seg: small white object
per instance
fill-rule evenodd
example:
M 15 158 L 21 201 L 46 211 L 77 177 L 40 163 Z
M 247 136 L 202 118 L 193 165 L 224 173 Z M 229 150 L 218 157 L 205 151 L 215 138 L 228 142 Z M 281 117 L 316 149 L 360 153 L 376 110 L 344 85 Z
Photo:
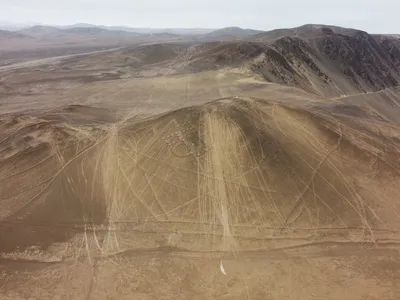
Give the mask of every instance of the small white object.
M 225 275 L 227 275 L 224 268 L 222 261 L 220 263 L 220 268 L 221 272 Z

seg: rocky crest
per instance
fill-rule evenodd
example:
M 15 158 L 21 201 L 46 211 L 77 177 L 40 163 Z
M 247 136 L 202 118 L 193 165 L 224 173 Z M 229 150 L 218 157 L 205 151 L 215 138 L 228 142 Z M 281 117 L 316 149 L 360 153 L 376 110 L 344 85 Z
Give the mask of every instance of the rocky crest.
M 271 33 L 264 33 L 256 35 L 253 40 L 221 43 L 211 43 L 198 46 L 198 55 L 193 57 L 192 66 L 198 68 L 214 66 L 216 68 L 228 66 L 248 65 L 255 72 L 263 76 L 267 81 L 296 86 L 308 91 L 321 95 L 328 96 L 375 91 L 400 85 L 400 40 L 390 36 L 380 35 L 371 35 L 362 31 L 332 27 L 310 26 L 296 29 L 289 29 Z M 266 35 L 266 39 L 262 41 L 262 35 Z

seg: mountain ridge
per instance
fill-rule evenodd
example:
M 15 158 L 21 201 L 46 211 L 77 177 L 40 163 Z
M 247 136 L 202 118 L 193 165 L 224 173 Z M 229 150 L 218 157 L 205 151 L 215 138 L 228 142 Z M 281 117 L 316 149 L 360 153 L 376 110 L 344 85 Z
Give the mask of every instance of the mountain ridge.
M 301 36 L 275 34 L 271 40 L 268 32 L 261 35 L 267 34 L 267 38 L 260 41 L 260 34 L 246 40 L 206 43 L 199 45 L 191 64 L 195 68 L 214 68 L 234 66 L 247 66 L 255 73 L 261 76 L 268 81 L 302 88 L 307 91 L 323 96 L 334 96 L 369 92 L 400 85 L 400 40 L 389 36 L 381 35 L 371 35 L 363 31 L 350 29 L 336 28 L 337 34 L 332 28 L 321 26 L 306 27 L 291 29 L 290 33 L 301 33 Z

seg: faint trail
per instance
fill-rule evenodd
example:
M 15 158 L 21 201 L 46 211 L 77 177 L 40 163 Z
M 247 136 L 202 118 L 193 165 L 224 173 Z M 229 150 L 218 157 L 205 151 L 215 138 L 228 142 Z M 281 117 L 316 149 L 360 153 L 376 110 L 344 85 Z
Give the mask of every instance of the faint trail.
M 344 184 L 352 196 L 354 201 L 357 205 L 359 212 L 364 206 L 364 205 L 369 209 L 378 220 L 380 220 L 376 213 L 374 212 L 372 208 L 361 199 L 359 199 L 359 203 L 356 198 L 359 198 L 358 194 L 348 181 L 342 172 L 337 168 L 335 164 L 329 161 L 327 162 L 334 172 L 338 175 L 340 179 Z M 315 144 L 319 143 L 318 142 L 318 138 L 316 137 L 310 132 L 301 124 L 297 124 L 297 126 L 301 127 L 304 132 L 307 132 L 312 139 L 315 140 Z M 340 135 L 342 138 L 343 134 L 343 127 L 339 122 L 340 131 Z M 316 148 L 316 152 L 318 147 L 312 143 L 312 146 Z M 291 119 L 291 118 L 288 114 L 287 118 Z M 365 211 L 364 213 L 364 219 L 365 217 Z M 315 196 L 315 192 L 314 190 L 314 194 Z M 360 205 L 357 204 L 360 203 Z M 346 130 L 348 129 L 347 127 Z M 314 187 L 314 182 L 313 185 Z
M 22 124 L 16 129 L 10 133 L 0 140 L 0 144 L 7 140 L 8 139 L 12 136 L 14 135 L 22 129 L 26 127 L 28 125 L 35 124 L 31 121 L 27 120 L 27 121 L 22 122 Z
M 259 187 L 247 185 L 244 184 L 239 182 L 230 180 L 226 178 L 220 177 L 215 177 L 211 175 L 207 175 L 206 173 L 202 172 L 203 173 L 198 173 L 194 171 L 188 169 L 184 169 L 173 165 L 173 164 L 163 161 L 148 155 L 144 152 L 132 150 L 136 152 L 142 156 L 151 160 L 153 160 L 158 163 L 164 164 L 172 169 L 181 171 L 197 175 L 199 175 L 206 178 L 218 180 L 224 180 L 230 183 L 242 186 L 251 189 L 267 192 L 263 189 Z M 281 193 L 285 194 L 287 193 L 272 190 L 271 193 Z
M 237 153 L 237 149 L 231 147 L 236 147 L 238 136 L 238 132 L 236 126 L 229 122 L 223 117 L 217 116 L 215 112 L 211 112 L 204 115 L 204 120 L 205 144 L 212 147 L 206 154 L 204 169 L 204 173 L 208 174 L 212 174 L 211 178 L 206 179 L 205 184 L 205 188 L 210 194 L 214 194 L 212 206 L 214 210 L 211 214 L 216 214 L 222 224 L 224 240 L 224 249 L 235 250 L 235 244 L 233 239 L 230 225 L 232 222 L 232 210 L 240 204 L 234 193 L 230 193 L 225 179 L 227 174 L 235 173 L 237 170 L 236 161 L 238 160 Z M 217 181 L 216 178 L 222 178 Z
M 319 162 L 317 166 L 313 171 L 310 179 L 305 186 L 303 190 L 299 196 L 295 201 L 293 207 L 290 211 L 285 219 L 285 224 L 289 224 L 297 220 L 290 221 L 290 219 L 294 213 L 298 208 L 298 207 L 304 200 L 304 198 L 303 198 L 305 194 L 313 183 L 314 179 L 322 165 L 329 157 L 332 153 L 338 149 L 342 140 L 342 133 L 340 133 L 340 136 L 337 143 L 333 148 L 333 149 L 329 151 L 323 159 Z M 340 130 L 341 132 L 341 128 L 339 125 Z
M 257 178 L 259 185 L 265 188 L 261 189 L 266 197 L 271 203 L 276 215 L 281 222 L 284 227 L 284 219 L 281 212 L 278 207 L 272 195 L 273 191 L 268 185 L 263 174 L 262 173 L 259 162 L 255 158 L 255 156 L 252 148 L 245 143 L 246 154 L 250 156 L 250 161 L 252 161 L 255 166 L 253 169 Z M 239 131 L 239 135 L 246 141 L 246 135 L 240 127 L 241 126 L 237 126 L 237 130 Z M 258 205 L 257 209 L 261 222 L 264 222 L 263 218 L 261 214 L 263 208 Z M 225 116 L 231 120 L 234 125 L 234 121 L 230 117 Z M 253 199 L 253 203 L 259 203 Z
M 367 254 L 369 251 L 371 255 L 381 256 L 385 254 L 389 254 L 397 253 L 400 243 L 395 242 L 379 243 L 378 248 L 375 243 L 375 249 L 380 251 L 373 252 L 374 248 L 366 249 L 365 242 L 333 241 L 324 241 L 322 242 L 315 242 L 303 243 L 295 245 L 270 248 L 261 247 L 257 248 L 243 250 L 239 250 L 234 253 L 230 251 L 218 250 L 191 250 L 186 248 L 176 247 L 139 248 L 133 249 L 128 249 L 121 252 L 111 254 L 103 259 L 110 257 L 117 257 L 123 255 L 133 259 L 142 259 L 145 257 L 151 257 L 156 253 L 162 257 L 175 257 L 191 259 L 197 258 L 202 259 L 218 259 L 220 263 L 222 257 L 224 261 L 237 260 L 238 254 L 242 258 L 266 257 L 270 259 L 275 259 L 282 260 L 291 257 L 308 257 L 312 258 L 323 257 L 348 257 L 349 254 L 356 255 L 361 255 L 360 250 L 364 251 L 363 255 Z M 331 251 L 339 246 L 345 248 L 341 251 Z
M 52 183 L 57 177 L 59 175 L 74 161 L 86 153 L 94 148 L 105 140 L 105 138 L 102 138 L 91 146 L 88 147 L 73 158 L 68 161 L 53 177 L 43 189 L 22 205 L 18 207 L 15 211 L 9 214 L 4 218 L 8 218 L 11 216 L 15 214 L 38 198 Z
M 341 100 L 352 97 L 362 95 L 378 94 L 387 91 L 385 90 L 389 90 L 392 88 L 385 88 L 378 91 L 373 91 L 367 92 L 357 93 L 346 95 L 342 95 L 338 97 L 334 98 L 330 98 L 333 100 Z
M 2 201 L 18 196 L 30 191 L 43 185 L 53 180 L 53 176 L 49 178 L 45 180 L 44 180 L 37 184 L 27 189 L 25 189 L 21 191 L 19 191 L 6 197 L 0 198 L 0 201 Z
M 284 135 L 292 142 L 299 147 L 301 147 L 301 145 L 293 139 L 288 136 L 279 125 L 275 116 L 275 104 L 273 104 L 272 107 L 272 116 L 275 123 L 277 127 L 281 132 Z M 335 186 L 332 185 L 323 175 L 319 174 L 319 177 L 327 183 L 333 190 L 337 192 L 339 196 L 345 200 L 348 204 L 354 208 L 349 200 L 338 191 Z M 317 196 L 317 197 L 321 203 L 336 215 L 341 221 L 344 224 L 343 222 L 337 213 L 319 196 Z M 297 153 L 295 153 L 299 159 L 301 159 L 314 173 L 315 169 L 315 168 L 308 163 L 302 156 Z M 324 115 L 321 115 L 324 117 L 328 120 L 336 123 L 334 119 L 331 118 Z M 323 157 L 320 158 L 323 159 Z
M 138 196 L 136 192 L 134 190 L 131 184 L 131 182 L 123 170 L 121 170 L 121 172 L 123 175 L 133 196 L 147 209 L 156 220 L 161 221 L 163 221 L 157 217 L 157 216 L 148 205 L 147 205 L 145 200 Z M 129 208 L 130 207 L 126 208 L 129 212 Z
M 222 87 L 221 84 L 222 79 L 224 78 L 225 74 L 224 74 L 222 69 L 220 69 L 216 75 L 216 79 L 218 88 L 218 92 L 219 92 L 221 98 L 225 98 L 231 96 L 230 89 L 226 87 Z M 229 93 L 228 91 L 229 89 Z
M 53 158 L 53 157 L 58 155 L 56 151 L 55 153 L 51 154 L 46 158 L 34 164 L 27 168 L 15 173 L 2 178 L 3 180 L 8 179 L 12 177 L 20 175 L 28 171 L 33 169 L 38 166 L 44 163 Z M 61 149 L 58 151 L 63 151 L 75 146 L 80 143 L 79 142 L 79 141 L 75 143 Z
M 156 192 L 148 177 L 146 173 L 144 173 L 144 177 L 145 177 L 153 193 L 155 199 L 157 203 L 161 209 L 163 213 L 160 215 L 165 215 L 166 219 L 167 218 L 168 220 L 169 216 L 167 212 L 162 203 L 158 197 Z

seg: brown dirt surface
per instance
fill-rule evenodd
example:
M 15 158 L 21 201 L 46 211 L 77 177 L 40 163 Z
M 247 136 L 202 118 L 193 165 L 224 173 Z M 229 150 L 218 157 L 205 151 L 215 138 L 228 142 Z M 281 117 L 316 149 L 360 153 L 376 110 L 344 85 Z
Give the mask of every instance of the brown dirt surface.
M 257 42 L 246 43 L 226 42 L 195 45 L 187 43 L 167 43 L 126 47 L 105 52 L 12 64 L 0 70 L 0 299 L 363 299 L 397 299 L 400 291 L 400 204 L 398 200 L 400 179 L 400 91 L 395 85 L 376 90 L 331 93 L 318 93 L 298 85 L 282 85 L 277 81 L 268 81 L 250 66 L 272 46 Z M 288 59 L 293 44 L 280 40 Z M 349 82 L 345 75 L 335 72 L 337 82 Z M 319 81 L 309 76 L 309 82 L 320 88 Z

